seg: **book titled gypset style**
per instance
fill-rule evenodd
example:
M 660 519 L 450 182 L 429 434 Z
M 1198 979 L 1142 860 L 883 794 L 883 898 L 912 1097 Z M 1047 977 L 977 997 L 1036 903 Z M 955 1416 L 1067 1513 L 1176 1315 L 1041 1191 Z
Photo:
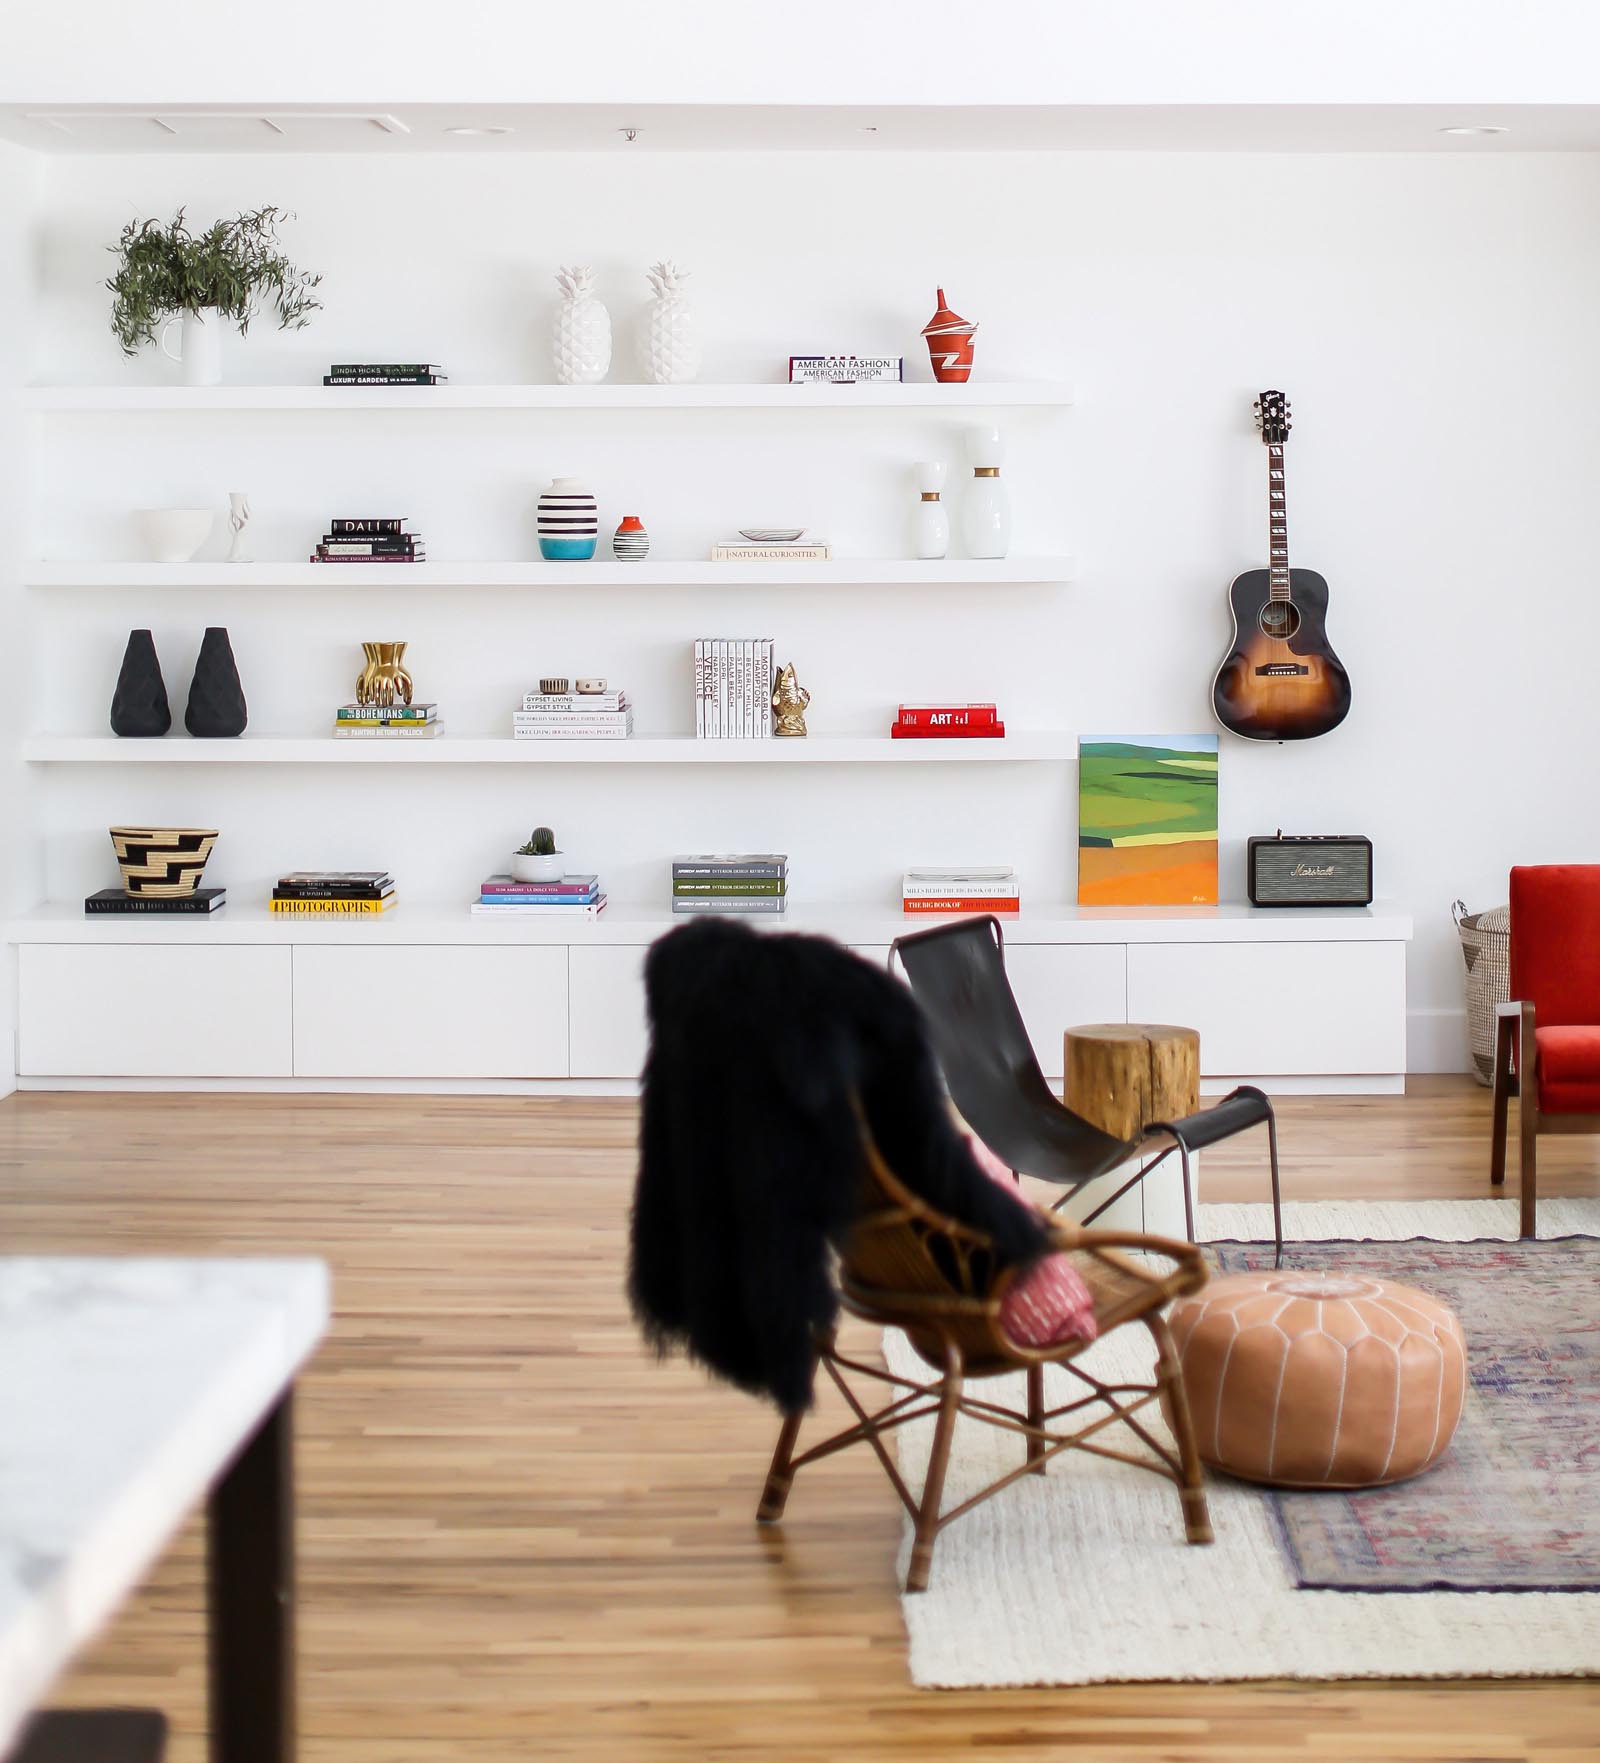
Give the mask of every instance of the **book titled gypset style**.
M 904 357 L 898 356 L 819 355 L 790 355 L 789 360 L 789 378 L 791 383 L 874 383 L 903 381 L 904 375 Z

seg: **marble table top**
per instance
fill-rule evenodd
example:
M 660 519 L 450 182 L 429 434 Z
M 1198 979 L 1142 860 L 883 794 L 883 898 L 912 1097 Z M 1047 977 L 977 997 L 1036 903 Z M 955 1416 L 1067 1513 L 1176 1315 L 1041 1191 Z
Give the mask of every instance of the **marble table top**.
M 328 1278 L 323 1263 L 307 1260 L 0 1257 L 0 1758 L 57 1675 L 140 1580 L 313 1351 L 328 1323 Z

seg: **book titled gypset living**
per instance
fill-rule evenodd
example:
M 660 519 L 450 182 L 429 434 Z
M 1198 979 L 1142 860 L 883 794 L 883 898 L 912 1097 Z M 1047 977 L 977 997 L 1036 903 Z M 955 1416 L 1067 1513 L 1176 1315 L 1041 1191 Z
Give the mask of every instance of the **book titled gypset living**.
M 601 692 L 545 692 L 533 689 L 524 694 L 521 707 L 512 713 L 513 738 L 521 740 L 579 739 L 627 739 L 633 735 L 633 713 L 625 690 L 619 687 Z
M 695 733 L 701 739 L 770 739 L 774 734 L 772 700 L 776 640 L 771 638 L 704 638 L 694 643 Z
M 901 382 L 904 377 L 904 357 L 892 356 L 814 354 L 789 356 L 789 378 L 791 383 L 868 383 Z

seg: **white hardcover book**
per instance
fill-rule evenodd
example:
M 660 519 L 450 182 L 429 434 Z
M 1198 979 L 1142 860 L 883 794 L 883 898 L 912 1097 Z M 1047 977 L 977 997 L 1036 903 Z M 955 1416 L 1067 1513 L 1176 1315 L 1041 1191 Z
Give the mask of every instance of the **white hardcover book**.
M 715 691 L 715 731 L 717 738 L 725 738 L 727 734 L 728 684 L 728 668 L 727 643 L 725 639 L 716 639 L 714 649 Z
M 908 880 L 903 882 L 903 898 L 942 898 L 947 897 L 1007 899 L 1019 897 L 1019 885 L 1016 881 L 1006 882 L 975 881 L 966 879 L 958 879 L 941 884 Z
M 695 724 L 695 734 L 697 738 L 704 738 L 705 731 L 704 696 L 704 639 L 698 639 L 693 644 L 693 681 Z
M 751 640 L 741 639 L 740 646 L 740 736 L 747 739 L 753 736 L 753 682 L 754 666 Z
M 907 882 L 929 882 L 946 885 L 955 882 L 1016 882 L 1016 870 L 1010 866 L 970 866 L 966 867 L 918 867 L 905 870 L 903 879 Z
M 601 694 L 576 694 L 550 695 L 534 692 L 525 694 L 519 708 L 525 712 L 546 711 L 612 711 L 629 708 L 626 692 L 618 690 Z
M 764 738 L 773 737 L 773 720 L 772 697 L 775 651 L 775 639 L 769 638 L 763 640 L 763 655 L 760 693 L 761 731 Z

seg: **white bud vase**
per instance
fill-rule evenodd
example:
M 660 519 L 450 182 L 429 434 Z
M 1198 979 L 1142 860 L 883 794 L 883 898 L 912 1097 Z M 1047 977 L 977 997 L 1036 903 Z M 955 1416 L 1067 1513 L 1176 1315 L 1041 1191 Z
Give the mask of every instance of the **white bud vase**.
M 948 554 L 950 535 L 949 516 L 941 498 L 947 471 L 944 461 L 922 461 L 915 466 L 916 479 L 920 497 L 913 514 L 913 555 L 920 560 L 944 559 Z
M 967 448 L 974 475 L 963 502 L 962 523 L 964 543 L 969 557 L 976 559 L 999 559 L 1007 556 L 1011 535 L 1011 514 L 1009 498 L 999 474 L 1004 455 L 1004 443 L 998 428 L 983 426 L 967 430 Z

